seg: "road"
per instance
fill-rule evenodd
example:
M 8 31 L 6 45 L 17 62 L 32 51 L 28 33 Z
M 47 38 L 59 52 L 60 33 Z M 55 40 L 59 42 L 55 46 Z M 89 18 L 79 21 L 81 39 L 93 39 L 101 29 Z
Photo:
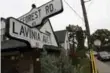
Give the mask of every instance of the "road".
M 110 66 L 110 61 L 106 61 L 108 62 L 103 62 L 106 64 Z
M 95 60 L 96 66 L 97 68 L 99 73 L 110 73 L 110 62 L 103 62 L 96 59 Z M 109 64 L 109 65 L 108 66 L 108 64 Z
M 98 69 L 98 73 L 110 73 L 110 61 L 106 61 L 105 63 L 105 61 L 101 61 L 96 58 L 95 59 L 96 68 Z M 87 53 L 86 55 L 89 57 L 89 55 Z

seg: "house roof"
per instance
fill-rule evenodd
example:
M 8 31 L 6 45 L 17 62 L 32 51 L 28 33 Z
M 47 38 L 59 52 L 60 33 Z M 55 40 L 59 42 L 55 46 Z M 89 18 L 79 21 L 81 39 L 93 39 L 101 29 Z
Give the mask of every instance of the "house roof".
M 16 40 L 4 40 L 6 41 L 2 41 L 1 44 L 1 51 L 3 52 L 7 51 L 8 52 L 14 50 L 12 51 L 21 50 L 29 50 L 30 46 L 27 44 L 23 42 Z M 51 45 L 44 45 L 43 48 L 48 51 L 53 52 L 60 52 L 61 48 L 60 50 L 60 47 L 58 47 Z M 44 49 L 39 49 L 42 50 Z
M 58 31 L 55 31 L 55 34 L 57 38 L 59 43 L 63 43 L 65 40 L 66 30 L 62 30 Z
M 57 47 L 52 45 L 45 45 L 42 47 L 48 51 L 52 52 L 52 51 L 56 52 L 60 52 L 61 51 L 61 47 Z
M 16 40 L 4 40 L 6 41 L 2 41 L 1 44 L 1 50 L 11 49 L 12 48 L 25 47 L 27 46 L 27 44 L 23 42 Z

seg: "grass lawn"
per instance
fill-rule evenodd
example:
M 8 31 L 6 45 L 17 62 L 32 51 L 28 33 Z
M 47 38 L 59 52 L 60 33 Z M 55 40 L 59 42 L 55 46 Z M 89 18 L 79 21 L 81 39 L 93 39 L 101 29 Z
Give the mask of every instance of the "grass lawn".
M 81 61 L 81 65 L 82 69 L 81 67 L 81 73 L 91 73 L 91 65 L 89 59 L 85 58 L 86 59 L 82 59 Z

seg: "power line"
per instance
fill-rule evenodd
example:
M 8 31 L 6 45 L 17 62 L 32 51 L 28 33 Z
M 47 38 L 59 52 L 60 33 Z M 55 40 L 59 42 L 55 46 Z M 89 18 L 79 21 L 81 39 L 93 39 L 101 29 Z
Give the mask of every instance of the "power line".
M 69 6 L 72 11 L 74 11 L 75 15 L 76 14 L 83 22 L 84 20 L 74 9 L 70 6 L 68 2 L 66 2 L 66 0 L 63 1 Z
M 86 2 L 90 2 L 92 0 L 87 0 L 89 1 L 84 1 L 84 4 Z
M 92 5 L 94 0 L 91 1 L 91 0 L 90 1 L 92 2 L 88 5 L 87 11 L 89 11 L 90 6 Z

